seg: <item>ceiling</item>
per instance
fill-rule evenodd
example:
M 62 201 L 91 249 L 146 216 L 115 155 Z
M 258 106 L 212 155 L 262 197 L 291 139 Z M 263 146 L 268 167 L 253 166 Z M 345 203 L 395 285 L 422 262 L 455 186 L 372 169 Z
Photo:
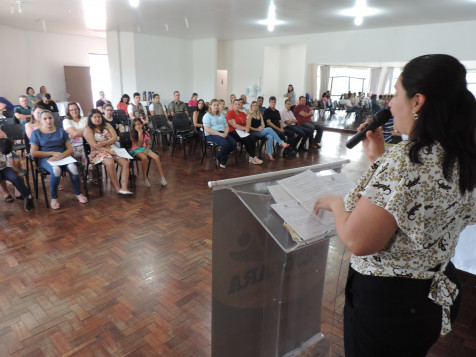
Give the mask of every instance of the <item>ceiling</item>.
M 107 30 L 136 32 L 189 39 L 214 38 L 221 40 L 230 40 L 327 32 L 447 22 L 476 20 L 476 0 L 367 0 L 367 6 L 381 11 L 378 15 L 364 18 L 364 22 L 360 27 L 356 27 L 352 17 L 339 16 L 339 11 L 353 7 L 355 0 L 273 0 L 276 7 L 276 19 L 286 22 L 272 32 L 268 31 L 266 26 L 256 23 L 267 17 L 269 0 L 140 0 L 139 8 L 132 8 L 126 0 L 0 0 L 0 24 L 24 30 L 101 37 L 106 37 L 105 30 L 92 30 L 87 28 L 84 14 L 83 3 L 92 1 L 94 13 L 87 18 L 97 26 L 105 17 Z M 104 10 L 101 12 L 101 2 Z M 17 10 L 21 6 L 21 13 Z

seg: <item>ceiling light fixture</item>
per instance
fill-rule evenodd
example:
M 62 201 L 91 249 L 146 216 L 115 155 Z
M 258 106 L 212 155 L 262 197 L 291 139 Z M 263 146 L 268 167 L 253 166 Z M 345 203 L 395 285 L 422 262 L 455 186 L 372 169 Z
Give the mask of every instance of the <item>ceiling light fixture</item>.
M 137 8 L 139 5 L 139 0 L 129 0 L 129 3 L 131 7 Z
M 266 20 L 262 20 L 258 21 L 259 24 L 267 26 L 269 32 L 275 31 L 274 30 L 276 25 L 280 25 L 284 23 L 283 21 L 277 20 L 276 19 L 276 8 L 273 2 L 271 2 L 268 9 L 268 16 Z
M 189 24 L 188 19 L 189 18 L 185 17 L 185 23 L 187 30 L 189 28 Z
M 340 15 L 345 16 L 354 17 L 354 24 L 359 27 L 363 22 L 365 16 L 372 16 L 380 13 L 380 10 L 373 8 L 367 7 L 366 0 L 356 0 L 354 7 L 340 11 Z
M 169 30 L 168 24 L 165 24 L 165 29 L 167 33 Z
M 22 13 L 23 12 L 22 9 L 22 2 L 21 0 L 17 0 L 16 3 L 17 3 L 18 13 Z

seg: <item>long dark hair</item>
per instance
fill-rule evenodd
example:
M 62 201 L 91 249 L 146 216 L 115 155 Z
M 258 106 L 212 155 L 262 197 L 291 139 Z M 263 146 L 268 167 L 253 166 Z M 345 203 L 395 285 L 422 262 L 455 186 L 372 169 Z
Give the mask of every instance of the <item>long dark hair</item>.
M 460 191 L 463 195 L 467 191 L 471 192 L 476 185 L 476 99 L 467 88 L 465 67 L 456 59 L 450 55 L 436 54 L 420 56 L 412 60 L 405 66 L 401 75 L 401 83 L 406 92 L 408 98 L 412 98 L 418 93 L 425 95 L 425 102 L 418 113 L 418 117 L 409 136 L 412 145 L 409 151 L 409 157 L 412 163 L 420 163 L 419 154 L 421 150 L 431 146 L 434 142 L 439 142 L 445 151 L 443 162 L 443 173 L 446 180 L 451 181 L 454 165 L 459 165 L 459 181 Z
M 102 131 L 106 128 L 106 124 L 101 112 L 97 109 L 91 109 L 88 115 L 88 126 L 93 132 L 94 134 L 95 129 L 99 129 L 99 132 L 104 132 Z M 100 125 L 98 126 L 93 123 L 91 119 L 94 114 L 98 114 L 101 115 L 102 121 Z
M 143 138 L 144 136 L 146 131 L 144 125 L 141 120 L 137 118 L 132 121 L 130 132 L 132 142 L 138 144 L 139 138 L 139 136 L 137 130 L 136 131 L 135 126 L 136 122 L 140 122 L 143 127 Z

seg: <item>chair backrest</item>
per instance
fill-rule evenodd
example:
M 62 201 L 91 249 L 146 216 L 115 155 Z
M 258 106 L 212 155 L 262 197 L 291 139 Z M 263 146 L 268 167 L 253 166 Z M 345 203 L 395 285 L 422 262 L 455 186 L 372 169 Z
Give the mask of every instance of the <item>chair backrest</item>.
M 14 118 L 6 117 L 8 118 L 0 118 L 0 126 L 4 125 L 5 124 L 12 124 L 19 123 L 19 121 L 18 121 Z
M 173 117 L 172 124 L 174 132 L 179 131 L 183 131 L 192 130 L 190 122 L 186 114 L 184 113 L 175 113 Z
M 23 124 L 3 124 L 1 128 L 5 133 L 8 138 L 12 140 L 22 140 L 24 139 L 25 127 Z
M 31 147 L 28 136 L 27 136 L 26 132 L 24 132 L 24 136 L 23 139 L 25 146 L 25 150 L 27 154 L 30 154 L 30 149 Z
M 121 148 L 123 148 L 127 150 L 130 150 L 132 147 L 132 141 L 130 135 L 131 135 L 130 132 L 121 132 L 123 133 L 119 133 L 119 140 Z
M 191 119 L 193 115 L 194 110 L 195 111 L 199 109 L 198 108 L 197 106 L 187 106 L 187 109 L 188 115 Z
M 150 117 L 150 121 L 151 121 L 154 127 L 154 130 L 167 128 L 169 127 L 165 115 L 155 115 Z
M 54 119 L 54 124 L 56 128 L 63 128 L 62 121 L 62 120 L 58 112 L 52 112 L 51 114 L 53 115 Z
M 130 121 L 129 118 L 124 110 L 114 110 L 113 113 L 113 118 L 117 118 L 122 125 L 130 125 Z

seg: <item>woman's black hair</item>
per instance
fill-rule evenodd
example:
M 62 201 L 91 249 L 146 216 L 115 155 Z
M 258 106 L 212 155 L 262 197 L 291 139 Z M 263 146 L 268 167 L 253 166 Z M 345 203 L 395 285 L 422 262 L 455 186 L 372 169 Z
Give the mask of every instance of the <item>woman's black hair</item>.
M 293 90 L 294 92 L 294 88 L 292 84 L 289 84 L 288 87 L 288 93 L 292 92 Z M 292 89 L 290 92 L 289 87 L 292 87 Z
M 28 96 L 29 93 L 28 92 L 30 89 L 35 90 L 31 87 L 27 87 L 26 89 L 26 93 Z
M 8 138 L 0 138 L 0 153 L 4 155 L 7 155 L 11 153 L 12 152 L 13 144 L 12 140 Z
M 205 114 L 207 111 L 207 107 L 205 101 L 203 99 L 199 99 L 197 102 L 197 110 L 200 114 L 201 113 Z M 203 107 L 204 108 L 200 109 L 198 107 L 199 102 L 203 102 Z
M 97 109 L 91 109 L 88 115 L 88 127 L 94 132 L 97 127 L 99 130 L 99 132 L 101 132 L 106 128 L 106 124 L 101 112 Z M 100 125 L 98 126 L 97 126 L 94 124 L 93 124 L 91 119 L 94 114 L 98 114 L 101 115 L 102 121 Z
M 135 125 L 138 120 L 143 126 L 143 129 L 144 127 L 144 126 L 141 120 L 137 118 L 132 121 L 131 126 L 130 133 L 132 142 L 137 144 L 139 139 L 139 136 L 137 130 L 135 129 Z M 142 130 L 145 131 L 144 129 Z
M 409 158 L 414 163 L 420 163 L 419 155 L 420 151 L 431 146 L 434 142 L 439 142 L 445 151 L 443 162 L 443 173 L 446 180 L 452 181 L 452 175 L 455 165 L 459 165 L 459 183 L 460 191 L 463 195 L 467 191 L 471 192 L 476 185 L 476 100 L 474 96 L 467 88 L 465 67 L 454 57 L 442 54 L 420 56 L 412 60 L 405 66 L 401 75 L 401 83 L 406 92 L 408 98 L 412 98 L 418 93 L 425 95 L 425 101 L 418 113 L 418 117 L 409 136 L 412 145 L 409 151 Z
M 123 99 L 125 98 L 129 99 L 127 101 L 128 104 L 130 101 L 130 96 L 127 94 L 123 94 L 121 97 L 121 102 L 123 102 Z

